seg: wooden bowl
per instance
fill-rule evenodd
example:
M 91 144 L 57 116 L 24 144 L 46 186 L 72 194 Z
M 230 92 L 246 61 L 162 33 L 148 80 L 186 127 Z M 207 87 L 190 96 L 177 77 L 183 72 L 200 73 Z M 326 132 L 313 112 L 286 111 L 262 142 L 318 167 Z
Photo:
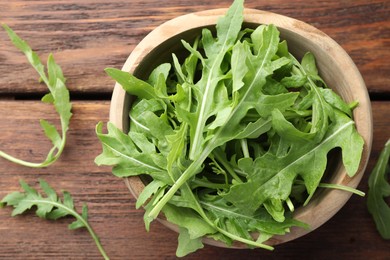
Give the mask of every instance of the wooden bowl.
M 284 16 L 269 12 L 251 9 L 245 9 L 244 26 L 254 28 L 261 24 L 275 24 L 281 32 L 281 38 L 287 40 L 290 52 L 300 59 L 308 50 L 315 55 L 320 74 L 327 84 L 340 95 L 347 103 L 356 100 L 360 103 L 354 111 L 354 118 L 358 132 L 362 135 L 365 142 L 360 166 L 356 175 L 352 178 L 348 177 L 340 159 L 334 160 L 330 166 L 333 173 L 328 181 L 334 183 L 345 185 L 356 188 L 363 175 L 370 153 L 372 141 L 372 116 L 370 102 L 365 84 L 356 66 L 348 55 L 337 43 L 324 33 L 313 27 L 303 22 Z M 170 61 L 172 53 L 180 53 L 183 49 L 180 38 L 190 42 L 199 34 L 204 27 L 214 27 L 218 18 L 226 13 L 226 9 L 217 9 L 189 14 L 172 19 L 156 28 L 139 43 L 128 58 L 122 69 L 131 73 L 140 78 L 147 78 L 152 69 L 164 62 Z M 294 214 L 295 218 L 309 224 L 312 229 L 292 228 L 288 235 L 272 237 L 266 244 L 275 245 L 295 239 L 319 227 L 333 216 L 347 201 L 352 193 L 336 190 L 328 189 L 318 192 L 308 205 L 297 209 Z M 127 95 L 120 85 L 116 83 L 111 102 L 110 113 L 110 121 L 125 132 L 129 131 L 129 111 L 131 104 L 131 97 Z M 136 177 L 127 178 L 125 182 L 136 199 L 145 186 L 140 178 Z M 203 242 L 217 246 L 226 247 L 223 243 L 205 238 Z M 167 222 L 162 218 L 158 218 L 161 223 L 178 232 L 178 227 Z M 241 248 L 246 246 L 238 244 L 233 247 Z

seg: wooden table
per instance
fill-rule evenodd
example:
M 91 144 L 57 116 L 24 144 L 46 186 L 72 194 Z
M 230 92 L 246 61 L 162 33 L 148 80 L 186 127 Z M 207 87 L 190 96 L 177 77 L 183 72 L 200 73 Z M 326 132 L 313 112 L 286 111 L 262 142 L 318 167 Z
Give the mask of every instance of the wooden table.
M 108 120 L 110 98 L 114 83 L 102 70 L 106 67 L 120 68 L 137 43 L 149 32 L 164 21 L 189 12 L 230 6 L 231 1 L 179 0 L 164 1 L 154 0 L 93 0 L 43 1 L 1 0 L 0 5 L 0 22 L 6 23 L 30 43 L 33 48 L 46 59 L 49 52 L 53 52 L 56 59 L 64 70 L 74 107 L 66 148 L 62 156 L 53 166 L 43 169 L 29 169 L 0 159 L 0 197 L 19 189 L 18 180 L 22 178 L 35 186 L 39 177 L 47 180 L 57 190 L 63 189 L 72 193 L 79 209 L 84 201 L 89 205 L 90 223 L 99 235 L 108 255 L 115 259 L 174 259 L 178 235 L 156 222 L 149 233 L 145 231 L 143 223 L 143 210 L 135 210 L 135 201 L 129 193 L 123 181 L 113 176 L 110 168 L 95 166 L 94 159 L 102 150 L 94 132 L 96 122 Z M 367 1 L 359 0 L 295 1 L 273 0 L 265 1 L 247 0 L 246 7 L 271 11 L 302 20 L 322 30 L 338 42 L 350 55 L 357 65 L 363 76 L 370 94 L 374 119 L 374 141 L 371 157 L 364 177 L 358 188 L 366 192 L 368 176 L 385 142 L 390 136 L 390 119 L 388 115 L 390 107 L 390 9 L 389 2 L 384 0 Z M 189 259 L 383 259 L 390 259 L 390 242 L 381 239 L 366 208 L 366 199 L 353 195 L 344 208 L 320 228 L 300 239 L 278 246 L 275 251 L 222 249 L 206 245 L 204 249 L 189 256 Z M 39 128 L 39 119 L 44 118 L 58 123 L 57 116 L 51 106 L 41 103 L 39 99 L 47 91 L 45 86 L 37 83 L 38 77 L 22 55 L 10 43 L 4 31 L 0 31 L 0 149 L 16 156 L 32 161 L 40 161 L 51 147 Z M 12 218 L 10 207 L 0 210 L 0 259 L 89 259 L 100 258 L 100 254 L 86 230 L 69 231 L 66 226 L 72 220 L 66 219 L 53 222 L 40 219 L 32 213 Z

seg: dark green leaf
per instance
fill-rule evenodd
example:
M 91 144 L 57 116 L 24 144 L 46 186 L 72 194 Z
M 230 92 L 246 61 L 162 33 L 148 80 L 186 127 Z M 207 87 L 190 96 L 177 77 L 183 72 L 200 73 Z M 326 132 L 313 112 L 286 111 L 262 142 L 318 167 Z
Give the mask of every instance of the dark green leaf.
M 369 178 L 369 186 L 367 202 L 368 209 L 372 216 L 375 222 L 377 229 L 381 236 L 385 239 L 390 239 L 390 206 L 386 203 L 385 198 L 390 196 L 390 185 L 389 181 L 390 167 L 389 163 L 390 161 L 390 140 L 388 140 L 378 159 L 378 160 Z

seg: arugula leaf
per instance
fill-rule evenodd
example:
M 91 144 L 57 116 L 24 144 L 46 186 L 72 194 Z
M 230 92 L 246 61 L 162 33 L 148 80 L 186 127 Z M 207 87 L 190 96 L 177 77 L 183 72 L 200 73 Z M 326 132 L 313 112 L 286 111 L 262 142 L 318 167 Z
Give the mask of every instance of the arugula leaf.
M 172 184 L 172 180 L 167 175 L 163 174 L 164 170 L 160 165 L 166 165 L 166 159 L 161 154 L 156 152 L 154 147 L 143 134 L 132 132 L 128 136 L 114 126 L 112 123 L 108 123 L 108 133 L 103 135 L 103 124 L 99 123 L 96 127 L 96 133 L 98 137 L 103 144 L 103 153 L 94 160 L 97 165 L 115 165 L 113 172 L 117 177 L 130 176 L 135 176 L 141 174 L 148 174 L 168 184 Z
M 203 219 L 199 215 L 194 213 L 194 211 L 188 208 L 179 207 L 174 205 L 176 203 L 170 203 L 165 206 L 163 210 L 165 216 L 166 216 L 167 220 L 182 227 L 186 229 L 188 233 L 190 238 L 193 239 L 200 238 L 206 235 L 216 233 L 216 229 L 211 226 Z
M 390 196 L 390 184 L 388 180 L 390 171 L 389 159 L 390 157 L 390 140 L 388 140 L 385 145 L 373 170 L 369 177 L 368 188 L 369 186 L 367 201 L 367 205 L 368 209 L 372 216 L 375 222 L 377 229 L 381 236 L 385 239 L 390 239 L 390 206 L 386 202 L 384 198 Z
M 75 209 L 72 196 L 67 192 L 63 190 L 63 200 L 61 200 L 53 188 L 45 181 L 41 179 L 39 180 L 40 186 L 43 191 L 44 196 L 21 179 L 20 184 L 24 192 L 14 192 L 7 195 L 0 201 L 0 207 L 10 206 L 15 207 L 11 214 L 14 216 L 22 214 L 33 207 L 36 207 L 36 215 L 41 218 L 54 220 L 69 216 L 76 218 L 77 219 L 67 226 L 70 229 L 86 228 L 92 237 L 99 251 L 104 258 L 105 259 L 109 259 L 100 242 L 98 237 L 88 222 L 88 210 L 87 205 L 84 204 L 80 215 Z
M 43 102 L 53 104 L 60 117 L 62 136 L 59 133 L 54 125 L 44 120 L 40 121 L 41 126 L 44 131 L 45 135 L 49 138 L 53 145 L 44 161 L 39 163 L 35 163 L 22 160 L 12 156 L 0 150 L 0 156 L 15 163 L 29 167 L 37 168 L 46 167 L 54 163 L 60 156 L 66 144 L 66 134 L 68 130 L 70 119 L 72 115 L 71 111 L 72 107 L 69 96 L 69 92 L 65 84 L 65 79 L 59 65 L 55 63 L 52 53 L 49 55 L 47 63 L 47 75 L 46 75 L 44 66 L 41 62 L 37 54 L 29 47 L 27 43 L 23 40 L 10 28 L 7 25 L 3 24 L 4 29 L 6 30 L 13 44 L 25 54 L 29 62 L 38 73 L 42 81 L 47 85 L 49 92 L 42 99 Z
M 179 232 L 178 241 L 178 247 L 176 253 L 177 257 L 182 257 L 186 255 L 204 247 L 204 246 L 200 238 L 191 239 L 189 234 L 188 231 L 184 228 L 180 228 Z
M 135 95 L 136 95 L 142 98 L 148 99 L 157 97 L 154 90 L 152 86 L 146 82 L 140 80 L 128 73 L 114 68 L 106 68 L 105 70 L 108 75 L 116 79 L 119 84 L 129 93 Z
M 291 189 L 294 181 L 298 175 L 302 177 L 309 194 L 306 205 L 319 184 L 326 167 L 327 153 L 332 149 L 336 147 L 341 147 L 343 153 L 344 165 L 349 173 L 354 173 L 359 165 L 361 153 L 356 153 L 356 149 L 361 149 L 363 141 L 354 128 L 353 122 L 345 116 L 339 113 L 337 122 L 330 126 L 329 131 L 321 143 L 313 146 L 313 142 L 303 139 L 307 142 L 300 142 L 295 145 L 291 145 L 289 152 L 283 157 L 279 157 L 269 153 L 255 159 L 244 158 L 239 161 L 239 166 L 241 170 L 247 173 L 247 182 L 241 184 L 233 185 L 228 193 L 223 197 L 232 203 L 248 214 L 253 214 L 259 207 L 263 203 L 270 203 L 269 199 L 285 201 L 291 193 Z M 266 207 L 270 214 L 277 220 L 283 221 L 283 218 L 276 212 L 271 212 L 276 206 L 269 205 L 270 209 Z M 290 127 L 285 129 L 277 129 L 282 139 L 286 136 L 290 139 L 289 134 Z M 275 121 L 275 125 L 280 124 L 280 121 Z M 277 120 L 275 116 L 273 120 Z

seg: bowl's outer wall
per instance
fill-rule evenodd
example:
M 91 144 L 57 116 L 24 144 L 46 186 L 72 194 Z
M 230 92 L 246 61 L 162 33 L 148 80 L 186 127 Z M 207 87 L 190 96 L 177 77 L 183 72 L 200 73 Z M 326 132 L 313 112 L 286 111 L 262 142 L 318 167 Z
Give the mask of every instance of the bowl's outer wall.
M 360 167 L 354 178 L 349 178 L 341 162 L 334 168 L 335 173 L 332 177 L 331 182 L 350 186 L 356 188 L 362 177 L 370 154 L 372 142 L 372 117 L 370 101 L 365 84 L 356 66 L 346 52 L 331 38 L 317 29 L 303 22 L 284 16 L 273 13 L 252 9 L 245 9 L 245 26 L 253 28 L 260 24 L 275 24 L 281 32 L 280 38 L 288 41 L 289 50 L 297 57 L 302 57 L 308 50 L 314 54 L 320 74 L 328 85 L 338 93 L 347 102 L 358 100 L 359 105 L 354 111 L 354 118 L 358 131 L 362 136 L 365 142 Z M 182 48 L 180 42 L 181 38 L 191 42 L 199 33 L 203 27 L 213 27 L 219 17 L 225 13 L 227 9 L 215 9 L 181 16 L 171 20 L 159 26 L 144 38 L 133 51 L 127 60 L 122 69 L 142 78 L 146 78 L 154 67 L 169 60 L 172 53 L 179 53 Z M 305 207 L 299 209 L 293 214 L 296 218 L 311 225 L 311 229 L 293 228 L 288 235 L 273 237 L 267 244 L 275 245 L 297 238 L 317 228 L 333 216 L 347 201 L 350 197 L 351 193 L 335 190 L 325 190 Z M 131 105 L 131 97 L 127 95 L 120 85 L 116 84 L 113 93 L 110 110 L 110 121 L 127 133 L 129 125 L 128 113 Z M 125 180 L 135 199 L 145 186 L 137 176 Z M 206 243 L 218 246 L 225 246 L 221 243 L 205 238 Z M 178 228 L 162 219 L 159 220 L 169 227 L 177 232 Z

